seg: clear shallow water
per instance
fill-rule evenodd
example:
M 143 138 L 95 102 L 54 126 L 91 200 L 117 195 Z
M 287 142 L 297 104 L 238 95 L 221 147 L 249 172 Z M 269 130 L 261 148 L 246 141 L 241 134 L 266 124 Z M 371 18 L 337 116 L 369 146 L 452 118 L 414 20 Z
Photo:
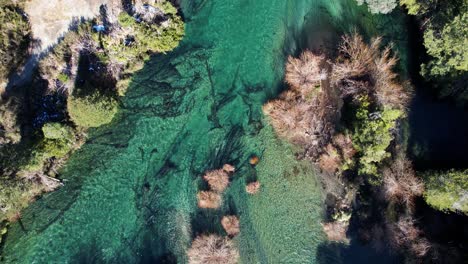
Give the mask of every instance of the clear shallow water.
M 387 30 L 397 25 L 390 19 L 378 20 L 348 1 L 310 0 L 247 0 L 229 1 L 181 1 L 186 22 L 186 36 L 180 47 L 170 54 L 155 56 L 134 78 L 128 93 L 123 102 L 120 116 L 112 125 L 91 131 L 87 144 L 72 157 L 60 176 L 66 181 L 65 187 L 38 200 L 23 213 L 22 226 L 16 223 L 10 231 L 3 252 L 3 262 L 12 263 L 159 263 L 186 262 L 185 251 L 196 234 L 206 232 L 222 232 L 219 221 L 223 214 L 239 214 L 241 221 L 241 235 L 237 238 L 243 263 L 316 263 L 317 249 L 325 241 L 320 226 L 322 210 L 322 196 L 310 164 L 296 161 L 290 146 L 278 140 L 261 113 L 261 105 L 280 91 L 285 55 L 298 53 L 303 47 L 331 47 L 340 33 L 356 28 L 370 35 L 377 33 L 383 24 Z M 215 211 L 199 210 L 196 206 L 196 192 L 206 187 L 199 178 L 205 170 L 216 168 L 228 162 L 239 168 L 225 196 L 222 209 Z M 261 193 L 253 197 L 247 195 L 244 190 L 245 183 L 258 178 L 263 187 Z M 260 156 L 261 162 L 255 169 L 248 165 L 248 157 L 253 154 Z M 339 259 L 330 252 L 325 259 L 336 263 Z

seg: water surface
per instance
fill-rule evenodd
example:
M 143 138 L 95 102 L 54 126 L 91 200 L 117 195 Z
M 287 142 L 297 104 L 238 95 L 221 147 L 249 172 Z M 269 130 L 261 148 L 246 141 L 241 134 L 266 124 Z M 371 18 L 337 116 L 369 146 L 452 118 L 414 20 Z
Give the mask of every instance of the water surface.
M 122 105 L 119 117 L 113 124 L 90 132 L 89 140 L 71 159 L 61 174 L 66 186 L 40 199 L 24 212 L 21 223 L 12 227 L 3 250 L 3 260 L 8 263 L 145 263 L 186 263 L 185 252 L 193 237 L 200 233 L 213 232 L 224 235 L 219 223 L 224 214 L 238 214 L 241 220 L 241 234 L 237 237 L 242 263 L 316 263 L 317 248 L 325 242 L 320 225 L 322 217 L 322 195 L 310 163 L 296 161 L 292 147 L 277 138 L 260 111 L 262 104 L 283 89 L 282 81 L 284 60 L 287 55 L 296 54 L 303 48 L 333 48 L 340 33 L 357 29 L 369 35 L 380 33 L 384 27 L 395 38 L 398 26 L 390 17 L 371 17 L 364 8 L 357 8 L 352 1 L 308 0 L 283 0 L 187 1 L 180 3 L 186 23 L 186 37 L 178 49 L 166 55 L 156 55 L 135 75 Z M 196 205 L 196 191 L 206 188 L 200 177 L 205 170 L 217 168 L 228 162 L 236 166 L 237 171 L 224 198 L 223 208 L 215 211 L 199 210 Z M 245 183 L 258 179 L 262 184 L 262 191 L 256 196 L 248 196 L 244 190 Z M 262 162 L 254 168 L 248 164 L 248 157 L 257 154 Z

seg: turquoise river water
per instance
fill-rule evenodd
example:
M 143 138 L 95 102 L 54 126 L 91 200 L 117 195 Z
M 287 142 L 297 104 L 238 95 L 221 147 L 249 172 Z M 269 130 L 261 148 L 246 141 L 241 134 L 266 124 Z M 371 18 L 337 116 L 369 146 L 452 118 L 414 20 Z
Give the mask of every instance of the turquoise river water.
M 61 173 L 65 186 L 59 190 L 44 196 L 23 212 L 22 221 L 11 228 L 2 252 L 2 261 L 6 263 L 187 263 L 186 251 L 195 235 L 205 232 L 223 233 L 219 220 L 224 214 L 238 214 L 241 220 L 241 233 L 236 239 L 241 254 L 241 263 L 317 263 L 317 249 L 325 240 L 320 224 L 323 216 L 323 197 L 312 166 L 307 162 L 297 161 L 291 146 L 279 140 L 263 116 L 260 106 L 281 92 L 284 61 L 288 55 L 297 54 L 304 48 L 333 48 L 340 34 L 356 29 L 366 35 L 384 34 L 396 41 L 401 36 L 399 16 L 374 17 L 363 7 L 358 7 L 350 0 L 181 0 L 181 11 L 186 22 L 186 35 L 179 48 L 168 54 L 155 56 L 135 75 L 121 107 L 119 117 L 110 125 L 91 131 L 87 143 L 75 153 Z M 200 178 L 204 171 L 220 167 L 223 163 L 232 163 L 237 169 L 220 209 L 215 211 L 199 210 L 196 204 L 196 191 L 206 188 Z M 257 179 L 262 183 L 262 190 L 257 196 L 248 196 L 244 190 L 245 183 Z M 247 163 L 250 155 L 259 155 L 260 163 L 254 168 Z

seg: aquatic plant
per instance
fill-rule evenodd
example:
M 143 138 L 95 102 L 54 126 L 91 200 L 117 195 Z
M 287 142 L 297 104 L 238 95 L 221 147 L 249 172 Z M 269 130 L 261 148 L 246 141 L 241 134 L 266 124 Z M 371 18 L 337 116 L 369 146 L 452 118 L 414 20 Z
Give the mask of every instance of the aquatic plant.
M 216 209 L 220 207 L 222 203 L 222 197 L 219 193 L 211 191 L 202 191 L 197 194 L 198 206 L 199 208 L 212 209 Z
M 227 238 L 222 237 L 215 234 L 211 234 L 207 235 L 201 235 L 195 238 L 190 248 L 187 253 L 189 260 L 189 264 L 233 264 L 238 263 L 239 253 L 233 241 Z
M 213 170 L 206 172 L 204 176 L 203 177 L 208 183 L 208 184 L 212 190 L 216 192 L 221 193 L 228 187 L 229 183 L 229 177 L 227 173 L 227 172 L 222 169 L 217 169 L 219 170 Z
M 232 237 L 238 235 L 240 232 L 240 223 L 238 218 L 234 215 L 230 216 L 223 216 L 222 221 L 221 219 L 221 224 L 224 229 L 228 235 Z

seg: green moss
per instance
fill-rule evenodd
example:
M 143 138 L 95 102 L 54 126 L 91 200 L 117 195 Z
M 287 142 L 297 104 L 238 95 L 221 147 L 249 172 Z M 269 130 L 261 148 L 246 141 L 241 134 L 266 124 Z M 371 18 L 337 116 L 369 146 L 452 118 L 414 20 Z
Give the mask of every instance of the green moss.
M 468 215 L 468 170 L 461 171 L 451 170 L 450 171 L 440 172 L 431 171 L 424 173 L 423 177 L 426 189 L 424 195 L 426 202 L 433 207 L 442 211 L 460 211 Z
M 68 98 L 67 107 L 69 115 L 72 121 L 78 126 L 86 128 L 93 127 L 98 127 L 102 125 L 110 123 L 114 117 L 117 112 L 117 101 L 111 97 L 102 95 L 98 92 L 94 92 L 93 94 L 82 97 L 71 96 Z

